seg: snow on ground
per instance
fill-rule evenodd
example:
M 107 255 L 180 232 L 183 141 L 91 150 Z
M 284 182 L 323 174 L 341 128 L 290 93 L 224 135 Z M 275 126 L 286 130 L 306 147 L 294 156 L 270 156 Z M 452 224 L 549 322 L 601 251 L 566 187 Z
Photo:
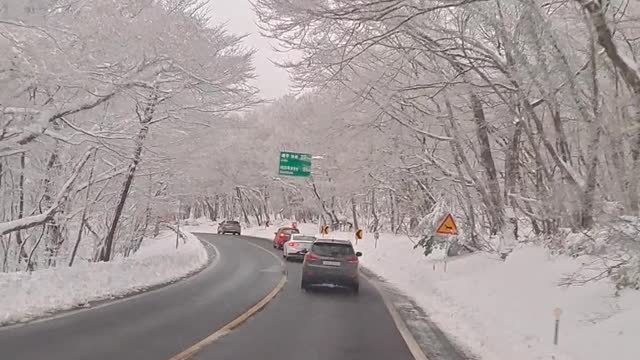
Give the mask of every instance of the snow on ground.
M 406 236 L 381 234 L 376 248 L 372 233 L 366 235 L 355 247 L 363 252 L 362 265 L 384 278 L 417 302 L 446 333 L 483 360 L 538 360 L 542 359 L 587 360 L 615 359 L 620 360 L 638 360 L 640 352 L 636 344 L 640 336 L 640 291 L 625 291 L 616 296 L 611 282 L 602 281 L 569 288 L 557 286 L 562 278 L 580 268 L 584 259 L 574 259 L 564 256 L 551 256 L 544 248 L 533 246 L 518 248 L 504 261 L 488 254 L 474 254 L 448 260 L 446 273 L 442 261 L 425 258 L 419 248 L 414 250 L 412 241 Z M 554 308 L 562 308 L 558 346 L 553 346 Z M 276 226 L 268 228 L 253 228 L 243 231 L 248 235 L 272 238 Z M 302 233 L 315 234 L 319 231 L 317 224 L 299 224 Z M 331 233 L 329 237 L 354 240 L 352 233 Z
M 517 249 L 504 262 L 487 254 L 476 254 L 449 261 L 444 273 L 444 262 L 427 260 L 418 249 L 414 251 L 412 242 L 407 237 L 383 235 L 375 249 L 370 235 L 357 246 L 365 255 L 362 259 L 363 265 L 387 279 L 416 300 L 442 328 L 484 359 L 549 359 L 554 352 L 558 358 L 584 360 L 614 358 L 618 360 L 638 359 L 638 351 L 631 340 L 640 338 L 640 293 L 631 290 L 615 298 L 612 284 L 606 281 L 568 288 L 557 286 L 564 276 L 580 269 L 581 261 L 563 256 L 550 256 L 544 248 L 532 246 Z M 554 349 L 553 342 L 554 315 L 552 311 L 557 307 L 562 309 L 559 346 Z
M 175 247 L 175 232 L 164 231 L 157 238 L 145 239 L 138 252 L 128 258 L 117 258 L 108 263 L 79 263 L 70 268 L 65 266 L 35 271 L 31 273 L 24 272 L 0 273 L 0 325 L 17 322 L 22 322 L 58 311 L 72 309 L 90 302 L 114 298 L 181 278 L 205 266 L 208 261 L 208 255 L 203 245 L 194 235 L 187 233 L 186 244 L 181 239 L 178 250 Z
M 181 228 L 192 233 L 216 233 L 217 229 L 218 223 L 217 223 L 205 218 L 201 218 L 197 219 L 190 219 L 186 221 L 184 225 L 181 225 Z

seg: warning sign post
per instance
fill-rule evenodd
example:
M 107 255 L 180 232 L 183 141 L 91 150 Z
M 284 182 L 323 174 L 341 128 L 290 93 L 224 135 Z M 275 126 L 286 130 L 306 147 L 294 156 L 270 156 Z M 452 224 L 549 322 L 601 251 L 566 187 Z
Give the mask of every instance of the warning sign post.
M 457 226 L 453 217 L 450 212 L 446 214 L 446 215 L 436 228 L 435 233 L 439 235 L 443 235 L 454 236 L 458 235 Z M 443 268 L 445 273 L 447 270 L 447 259 L 448 257 L 446 253 L 445 253 L 443 262 L 444 266 Z M 446 249 L 447 253 L 449 248 L 450 244 L 448 244 Z M 435 271 L 435 262 L 433 267 Z

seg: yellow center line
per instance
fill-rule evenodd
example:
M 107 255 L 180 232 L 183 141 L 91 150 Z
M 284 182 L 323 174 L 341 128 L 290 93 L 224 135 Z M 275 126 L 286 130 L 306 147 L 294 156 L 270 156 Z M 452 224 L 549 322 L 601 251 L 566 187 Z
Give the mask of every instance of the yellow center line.
M 242 314 L 216 331 L 190 347 L 168 359 L 169 360 L 185 360 L 189 359 L 204 348 L 229 333 L 263 308 L 282 290 L 287 281 L 286 275 L 283 275 L 274 289 L 273 289 L 263 298 Z M 261 249 L 275 257 L 279 261 L 282 266 L 284 266 L 282 260 L 269 250 L 249 242 L 249 244 Z

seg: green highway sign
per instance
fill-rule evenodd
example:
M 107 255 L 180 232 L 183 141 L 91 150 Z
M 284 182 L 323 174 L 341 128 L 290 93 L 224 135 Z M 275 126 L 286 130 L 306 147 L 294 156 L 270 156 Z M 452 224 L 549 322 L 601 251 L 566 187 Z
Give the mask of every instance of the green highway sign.
M 279 159 L 279 168 L 278 175 L 306 177 L 310 176 L 311 172 L 311 156 L 310 154 L 281 151 Z

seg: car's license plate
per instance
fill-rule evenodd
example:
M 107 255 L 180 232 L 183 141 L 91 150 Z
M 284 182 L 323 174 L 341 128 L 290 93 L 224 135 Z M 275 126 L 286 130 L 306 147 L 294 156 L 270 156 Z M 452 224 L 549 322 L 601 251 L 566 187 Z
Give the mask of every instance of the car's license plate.
M 340 266 L 341 263 L 337 261 L 323 261 L 323 265 L 336 266 Z

